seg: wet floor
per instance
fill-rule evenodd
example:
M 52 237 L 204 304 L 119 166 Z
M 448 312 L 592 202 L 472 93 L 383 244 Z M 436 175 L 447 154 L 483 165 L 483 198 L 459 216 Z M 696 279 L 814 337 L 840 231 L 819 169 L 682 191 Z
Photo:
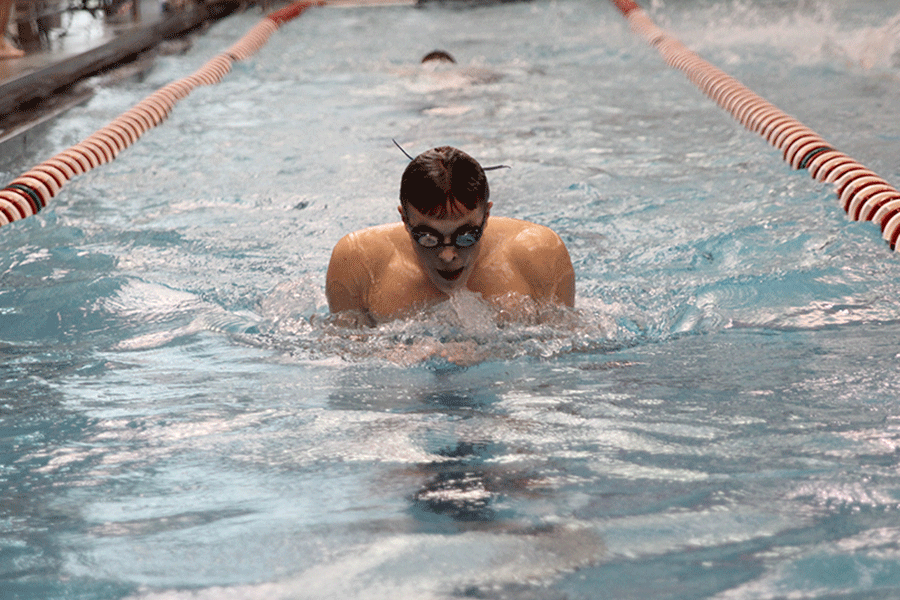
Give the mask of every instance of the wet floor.
M 28 52 L 21 58 L 0 60 L 0 153 L 7 154 L 14 151 L 2 144 L 39 122 L 85 99 L 85 91 L 76 89 L 78 82 L 128 61 L 133 61 L 165 40 L 175 38 L 211 20 L 233 11 L 239 5 L 229 0 L 187 5 L 181 10 L 166 9 L 160 0 L 131 0 L 140 2 L 136 11 L 131 2 L 125 3 L 117 13 L 107 16 L 100 10 L 68 9 L 49 20 L 33 39 L 19 41 Z M 19 32 L 18 21 L 25 18 L 21 10 L 18 16 L 12 15 L 10 32 Z

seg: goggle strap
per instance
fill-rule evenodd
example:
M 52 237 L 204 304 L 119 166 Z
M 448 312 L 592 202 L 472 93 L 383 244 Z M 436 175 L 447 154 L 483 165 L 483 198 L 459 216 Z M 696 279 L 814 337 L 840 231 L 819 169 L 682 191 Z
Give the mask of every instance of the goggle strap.
M 396 140 L 392 138 L 392 141 L 410 161 L 413 161 L 414 159 Z M 494 166 L 486 167 L 482 167 L 483 171 L 487 171 L 501 169 L 507 169 L 512 167 L 505 165 L 496 165 Z

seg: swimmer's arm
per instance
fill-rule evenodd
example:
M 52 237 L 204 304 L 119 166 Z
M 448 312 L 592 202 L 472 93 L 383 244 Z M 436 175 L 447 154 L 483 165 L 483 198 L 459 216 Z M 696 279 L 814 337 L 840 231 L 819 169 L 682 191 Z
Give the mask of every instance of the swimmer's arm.
M 342 238 L 336 245 L 332 253 L 326 277 L 326 295 L 330 312 L 341 317 L 341 321 L 348 325 L 365 324 L 371 325 L 371 318 L 368 314 L 368 307 L 365 299 L 368 277 L 362 262 L 363 258 L 360 254 L 351 234 Z
M 532 234 L 519 256 L 519 268 L 532 290 L 531 295 L 535 300 L 573 307 L 575 298 L 575 274 L 569 254 L 563 242 L 556 233 L 548 228 L 540 227 L 540 236 Z
M 574 307 L 575 295 L 575 274 L 571 259 L 566 248 L 562 244 L 562 255 L 559 259 L 559 265 L 557 269 L 557 278 L 554 291 L 554 297 L 556 301 L 570 307 Z

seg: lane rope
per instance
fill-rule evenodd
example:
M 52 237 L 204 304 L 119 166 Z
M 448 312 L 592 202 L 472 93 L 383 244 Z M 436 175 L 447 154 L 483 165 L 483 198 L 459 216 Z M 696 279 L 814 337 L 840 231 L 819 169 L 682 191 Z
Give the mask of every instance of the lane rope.
M 667 64 L 683 72 L 696 86 L 749 130 L 760 134 L 772 145 L 781 150 L 783 159 L 795 169 L 806 169 L 815 180 L 833 184 L 841 206 L 853 220 L 874 222 L 881 227 L 883 238 L 896 252 L 900 235 L 900 193 L 886 181 L 850 157 L 834 148 L 813 131 L 759 96 L 735 79 L 695 54 L 667 32 L 657 26 L 634 0 L 610 0 L 627 19 L 632 30 L 643 37 L 651 47 L 655 47 Z
M 13 180 L 0 193 L 0 226 L 37 214 L 56 196 L 68 181 L 116 158 L 118 154 L 133 144 L 148 130 L 161 124 L 169 115 L 179 101 L 186 97 L 196 88 L 203 85 L 214 85 L 230 72 L 233 62 L 245 60 L 255 54 L 283 24 L 297 17 L 310 7 L 324 5 L 324 0 L 302 0 L 267 15 L 230 48 L 214 57 L 194 73 L 161 88 L 84 140 L 62 151 Z

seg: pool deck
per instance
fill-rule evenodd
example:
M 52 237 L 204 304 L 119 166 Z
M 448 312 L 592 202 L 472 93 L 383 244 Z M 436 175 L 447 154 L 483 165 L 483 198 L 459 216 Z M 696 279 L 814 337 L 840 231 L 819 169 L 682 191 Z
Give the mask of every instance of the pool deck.
M 109 18 L 98 11 L 66 10 L 59 19 L 66 26 L 50 30 L 48 34 L 32 41 L 32 46 L 23 57 L 0 60 L 0 147 L 6 142 L 90 96 L 88 90 L 78 90 L 77 84 L 92 76 L 133 60 L 156 47 L 165 40 L 174 38 L 249 5 L 241 0 L 206 0 L 202 2 L 188 2 L 183 9 L 163 11 L 159 0 L 132 0 L 141 3 Z M 12 20 L 15 27 L 15 14 Z

